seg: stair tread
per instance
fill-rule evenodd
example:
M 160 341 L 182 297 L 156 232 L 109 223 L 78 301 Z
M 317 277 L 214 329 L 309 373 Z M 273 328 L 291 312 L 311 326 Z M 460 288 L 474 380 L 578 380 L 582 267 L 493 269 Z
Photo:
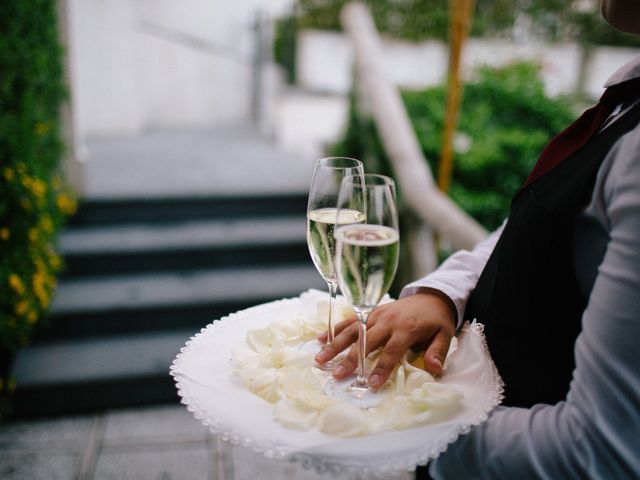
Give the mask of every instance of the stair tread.
M 143 308 L 149 306 L 172 306 L 252 298 L 276 298 L 286 295 L 296 294 L 309 288 L 324 288 L 324 282 L 309 260 L 309 265 L 259 268 L 189 271 L 166 273 L 120 275 L 103 278 L 87 278 L 80 280 L 63 280 L 58 287 L 52 308 L 53 314 L 93 311 L 104 311 Z
M 72 340 L 29 346 L 19 351 L 14 364 L 13 373 L 21 389 L 57 384 L 67 384 L 118 378 L 146 377 L 157 375 L 168 375 L 170 364 L 186 341 L 197 332 L 182 330 L 178 331 L 76 340 Z
M 305 219 L 297 215 L 283 218 L 241 220 L 197 221 L 174 223 L 163 225 L 135 225 L 75 228 L 65 231 L 60 238 L 60 250 L 64 255 L 87 254 L 130 253 L 180 249 L 217 248 L 282 244 L 305 241 Z
M 81 226 L 136 224 L 151 224 L 191 220 L 198 221 L 205 219 L 224 219 L 278 217 L 295 215 L 304 218 L 307 202 L 307 193 L 291 193 L 287 194 L 262 195 L 258 194 L 248 195 L 198 196 L 127 197 L 113 198 L 86 198 L 80 203 L 78 211 L 70 220 L 70 225 Z

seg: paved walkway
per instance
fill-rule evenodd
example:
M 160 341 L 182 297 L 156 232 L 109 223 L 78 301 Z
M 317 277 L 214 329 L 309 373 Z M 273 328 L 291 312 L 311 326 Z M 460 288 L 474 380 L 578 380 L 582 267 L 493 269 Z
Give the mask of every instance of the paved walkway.
M 181 404 L 106 411 L 98 414 L 16 422 L 0 425 L 0 478 L 5 480 L 258 480 L 294 479 L 299 480 L 328 480 L 333 477 L 306 470 L 299 464 L 270 460 L 244 447 L 235 447 L 223 442 L 204 427 Z M 412 476 L 408 474 L 392 478 L 396 480 L 410 480 Z
M 230 125 L 204 129 L 151 131 L 137 136 L 105 139 L 96 138 L 87 140 L 88 156 L 85 168 L 86 188 L 88 195 L 94 197 L 137 197 L 217 195 L 306 192 L 309 186 L 315 158 L 288 153 L 276 148 L 272 142 L 262 136 L 251 125 Z

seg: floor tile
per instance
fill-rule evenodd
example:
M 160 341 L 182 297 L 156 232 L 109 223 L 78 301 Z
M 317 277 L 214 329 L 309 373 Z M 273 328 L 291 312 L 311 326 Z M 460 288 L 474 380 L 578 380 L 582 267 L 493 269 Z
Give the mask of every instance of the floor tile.
M 201 442 L 206 441 L 208 431 L 183 405 L 170 405 L 120 410 L 112 410 L 106 416 L 105 421 L 104 446 L 112 445 L 158 443 Z
M 81 451 L 88 441 L 92 427 L 96 418 L 92 416 L 72 416 L 42 420 L 34 420 L 11 422 L 0 426 L 0 450 L 18 450 L 25 449 L 52 450 L 56 451 L 72 449 Z
M 207 444 L 195 445 L 184 444 L 178 447 L 168 445 L 164 448 L 144 449 L 132 447 L 127 450 L 106 449 L 99 455 L 96 466 L 94 480 L 205 480 L 209 478 L 213 467 L 213 455 Z
M 77 476 L 80 463 L 80 458 L 76 455 L 49 453 L 18 452 L 0 451 L 0 478 L 3 480 L 74 480 Z

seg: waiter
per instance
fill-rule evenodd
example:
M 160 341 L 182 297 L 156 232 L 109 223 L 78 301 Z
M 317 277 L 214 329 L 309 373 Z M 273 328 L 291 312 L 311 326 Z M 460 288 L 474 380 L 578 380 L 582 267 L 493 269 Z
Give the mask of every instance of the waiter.
M 534 479 L 617 479 L 640 478 L 640 56 L 610 76 L 602 99 L 547 145 L 525 184 L 512 201 L 508 220 L 472 251 L 460 251 L 450 257 L 436 272 L 405 287 L 398 301 L 378 307 L 368 320 L 368 351 L 384 347 L 378 363 L 368 378 L 372 387 L 382 386 L 401 357 L 411 347 L 425 348 L 425 369 L 439 376 L 450 341 L 463 321 L 475 319 L 484 324 L 490 352 L 505 383 L 505 401 L 487 420 L 456 441 L 428 467 L 432 478 L 459 479 Z M 602 14 L 617 29 L 640 35 L 640 0 L 602 0 Z M 316 357 L 321 364 L 351 346 L 357 338 L 357 324 L 347 320 L 336 327 L 337 338 Z M 351 375 L 356 367 L 356 348 L 352 348 L 333 373 L 338 379 Z M 427 470 L 420 470 L 417 478 L 427 478 Z

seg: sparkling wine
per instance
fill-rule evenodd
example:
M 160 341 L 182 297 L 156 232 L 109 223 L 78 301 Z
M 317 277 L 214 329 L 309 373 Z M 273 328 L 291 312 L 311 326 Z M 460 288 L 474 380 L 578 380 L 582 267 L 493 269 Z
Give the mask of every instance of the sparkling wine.
M 336 257 L 336 266 L 340 288 L 342 292 L 353 306 L 368 309 L 375 307 L 382 297 L 389 289 L 397 269 L 399 254 L 399 235 L 396 230 L 382 225 L 357 224 L 339 227 L 336 231 L 337 250 Z
M 336 219 L 337 208 L 324 208 L 311 211 L 307 215 L 307 241 L 309 249 L 313 262 L 320 273 L 327 281 L 336 281 L 336 275 L 333 263 L 333 258 L 335 249 L 334 230 L 337 221 L 337 225 L 357 223 L 364 221 L 364 214 L 356 210 L 340 210 L 340 217 Z

